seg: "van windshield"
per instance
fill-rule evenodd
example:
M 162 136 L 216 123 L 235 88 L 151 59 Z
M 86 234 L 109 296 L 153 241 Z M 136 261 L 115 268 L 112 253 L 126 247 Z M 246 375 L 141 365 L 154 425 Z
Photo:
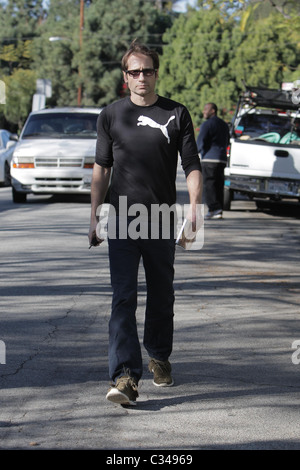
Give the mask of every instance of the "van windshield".
M 96 138 L 96 126 L 98 115 L 97 113 L 73 113 L 44 113 L 30 116 L 29 120 L 28 120 L 23 132 L 22 138 L 42 138 L 46 137 L 50 139 L 53 138 Z

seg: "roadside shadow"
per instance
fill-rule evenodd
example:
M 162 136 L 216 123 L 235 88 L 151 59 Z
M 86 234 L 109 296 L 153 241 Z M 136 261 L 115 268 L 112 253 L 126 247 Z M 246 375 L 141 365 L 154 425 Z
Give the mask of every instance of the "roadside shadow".
M 293 201 L 271 201 L 257 200 L 257 210 L 271 216 L 286 217 L 291 217 L 299 219 L 300 217 L 300 203 Z

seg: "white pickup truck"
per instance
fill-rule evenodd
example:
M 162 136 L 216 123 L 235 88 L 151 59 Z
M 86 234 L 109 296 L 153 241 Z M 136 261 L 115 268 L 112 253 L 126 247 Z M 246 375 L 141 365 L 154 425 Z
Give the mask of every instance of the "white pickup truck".
M 300 114 L 299 104 L 295 104 L 292 99 L 292 95 L 290 91 L 275 90 L 259 88 L 247 88 L 240 97 L 232 123 L 230 145 L 228 151 L 228 164 L 225 170 L 224 201 L 224 210 L 230 210 L 232 200 L 235 192 L 244 194 L 256 200 L 263 198 L 278 200 L 289 198 L 296 198 L 300 202 Z

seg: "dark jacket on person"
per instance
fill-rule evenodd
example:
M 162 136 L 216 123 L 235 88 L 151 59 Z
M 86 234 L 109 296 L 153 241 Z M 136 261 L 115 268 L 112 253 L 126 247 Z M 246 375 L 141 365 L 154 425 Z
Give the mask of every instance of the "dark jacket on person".
M 227 159 L 227 147 L 229 144 L 229 126 L 221 119 L 217 116 L 212 116 L 208 119 L 201 125 L 199 134 L 197 140 L 197 147 L 203 163 L 208 162 L 215 163 L 219 162 L 226 163 Z

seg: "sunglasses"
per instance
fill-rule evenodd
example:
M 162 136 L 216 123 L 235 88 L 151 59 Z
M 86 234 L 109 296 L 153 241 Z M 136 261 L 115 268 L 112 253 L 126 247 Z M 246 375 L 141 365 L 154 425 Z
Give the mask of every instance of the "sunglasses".
M 156 71 L 155 69 L 151 68 L 144 68 L 146 69 L 136 70 L 127 70 L 125 73 L 129 75 L 133 78 L 135 79 L 139 78 L 140 75 L 142 72 L 144 77 L 149 77 L 153 76 Z

